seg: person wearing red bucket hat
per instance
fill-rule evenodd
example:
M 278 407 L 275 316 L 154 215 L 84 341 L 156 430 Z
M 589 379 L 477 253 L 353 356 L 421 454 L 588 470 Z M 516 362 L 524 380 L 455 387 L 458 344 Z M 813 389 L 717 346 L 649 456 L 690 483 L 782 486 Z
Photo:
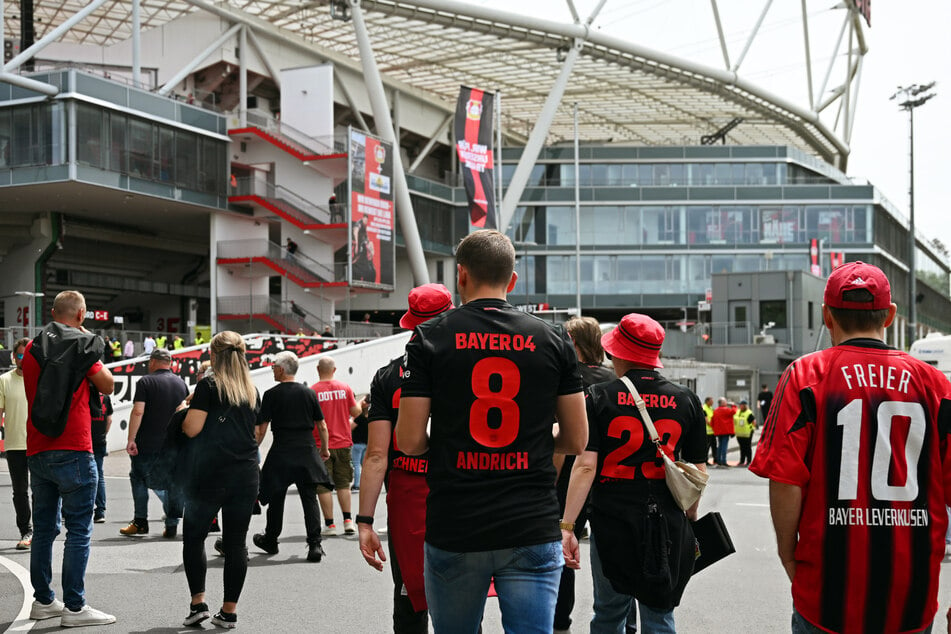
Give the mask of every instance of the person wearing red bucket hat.
M 401 377 L 405 371 L 402 354 L 377 371 L 371 382 L 368 441 L 363 470 L 359 510 L 356 520 L 358 528 L 361 554 L 371 567 L 381 570 L 387 558 L 373 524 L 375 509 L 385 480 L 387 487 L 387 521 L 388 545 L 394 589 L 393 598 L 393 631 L 397 634 L 425 634 L 428 630 L 428 616 L 423 577 L 423 547 L 425 532 L 426 499 L 429 489 L 425 479 L 428 463 L 427 456 L 409 457 L 398 450 L 393 438 L 393 431 L 398 419 Z M 401 327 L 411 329 L 454 307 L 450 291 L 441 284 L 426 284 L 413 289 L 408 297 L 409 308 L 399 321 Z
M 409 306 L 407 311 L 401 318 L 399 322 L 400 327 L 410 330 L 449 309 L 454 307 L 451 293 L 443 284 L 431 283 L 414 288 L 410 292 L 408 300 Z
M 553 453 L 579 454 L 587 440 L 581 377 L 573 347 L 564 330 L 514 308 L 506 299 L 516 283 L 514 246 L 504 234 L 493 230 L 478 230 L 465 237 L 456 249 L 457 289 L 464 304 L 417 327 L 407 347 L 396 439 L 400 449 L 411 456 L 428 453 L 426 534 L 424 548 L 425 592 L 435 633 L 475 633 L 481 621 L 487 593 L 493 577 L 506 630 L 527 634 L 550 634 L 563 561 L 560 547 Z
M 886 633 L 931 631 L 938 607 L 938 582 L 948 521 L 945 506 L 951 499 L 951 385 L 939 370 L 885 344 L 885 331 L 896 315 L 887 277 L 880 268 L 861 262 L 851 262 L 834 270 L 826 283 L 822 312 L 833 346 L 793 361 L 781 376 L 750 471 L 769 480 L 771 514 L 775 529 L 779 558 L 793 587 L 792 632 Z
M 590 631 L 623 632 L 631 597 L 637 598 L 642 628 L 646 632 L 668 633 L 675 631 L 673 610 L 679 603 L 694 567 L 695 542 L 690 520 L 697 518 L 697 504 L 685 514 L 677 505 L 666 485 L 664 464 L 640 416 L 631 393 L 621 379 L 589 386 L 586 400 L 589 428 L 589 444 L 572 469 L 563 521 L 562 542 L 566 565 L 580 569 L 580 555 L 577 537 L 570 530 L 591 489 L 590 552 L 592 569 L 599 567 L 619 598 L 611 597 L 596 604 Z M 663 327 L 648 316 L 634 313 L 624 316 L 616 328 L 602 337 L 602 346 L 612 357 L 616 376 L 630 379 L 641 395 L 664 444 L 664 451 L 705 469 L 707 447 L 705 418 L 699 398 L 686 387 L 670 382 L 656 371 L 661 367 L 660 354 L 665 335 Z M 668 563 L 662 579 L 648 573 L 649 563 L 666 556 Z M 667 539 L 662 537 L 650 527 L 666 525 Z

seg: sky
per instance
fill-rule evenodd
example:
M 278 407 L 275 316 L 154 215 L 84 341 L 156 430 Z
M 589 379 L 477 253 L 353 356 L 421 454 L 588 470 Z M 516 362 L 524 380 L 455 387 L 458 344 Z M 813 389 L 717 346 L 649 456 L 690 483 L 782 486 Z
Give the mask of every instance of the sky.
M 919 234 L 930 240 L 936 238 L 951 250 L 951 188 L 946 186 L 951 179 L 951 127 L 946 118 L 951 112 L 951 5 L 947 0 L 878 0 L 872 5 L 871 26 L 865 28 L 867 51 L 860 80 L 847 174 L 860 182 L 869 181 L 907 218 L 909 206 L 909 116 L 890 97 L 899 87 L 936 81 L 934 98 L 915 111 L 915 220 Z M 592 27 L 636 43 L 709 66 L 724 67 L 710 0 L 607 0 Z M 800 2 L 793 0 L 774 0 L 738 73 L 769 91 L 804 107 L 809 104 Z M 847 61 L 847 33 L 836 59 L 832 59 L 844 15 L 841 2 L 834 0 L 806 0 L 813 65 L 813 90 L 818 95 L 831 62 L 832 72 L 826 87 L 826 94 L 842 82 Z M 731 61 L 738 59 L 767 0 L 719 0 L 718 5 Z M 572 21 L 566 0 L 472 0 L 473 4 L 560 21 Z M 574 0 L 583 20 L 596 7 L 598 0 Z M 829 108 L 822 116 L 830 129 L 834 122 L 835 108 Z

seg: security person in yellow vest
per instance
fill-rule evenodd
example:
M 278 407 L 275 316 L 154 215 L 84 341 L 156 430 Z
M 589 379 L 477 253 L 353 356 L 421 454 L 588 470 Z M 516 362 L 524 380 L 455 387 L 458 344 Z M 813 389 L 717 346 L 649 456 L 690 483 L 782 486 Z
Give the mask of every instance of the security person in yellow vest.
M 185 346 L 184 341 L 179 335 L 175 335 L 173 341 L 173 349 L 178 350 L 183 349 Z
M 167 336 L 163 334 L 155 338 L 156 347 L 160 349 L 167 349 Z
M 711 424 L 713 413 L 713 398 L 709 396 L 705 398 L 702 407 L 704 412 L 706 424 L 706 431 L 708 443 L 708 451 L 712 459 L 707 461 L 708 466 L 715 464 L 717 453 L 717 441 Z
M 112 352 L 112 361 L 121 361 L 122 357 L 122 347 L 119 341 L 118 337 L 111 340 L 109 344 Z
M 737 440 L 740 447 L 740 460 L 738 466 L 748 466 L 752 459 L 752 453 L 751 444 L 753 432 L 756 426 L 756 421 L 753 412 L 748 406 L 748 403 L 745 399 L 740 401 L 738 410 L 734 415 L 734 429 Z

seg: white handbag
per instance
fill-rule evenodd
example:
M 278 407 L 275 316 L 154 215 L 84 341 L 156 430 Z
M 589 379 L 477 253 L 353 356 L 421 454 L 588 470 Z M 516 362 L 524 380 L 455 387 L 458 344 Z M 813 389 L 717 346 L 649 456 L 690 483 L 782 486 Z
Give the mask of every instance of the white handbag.
M 685 511 L 692 507 L 700 498 L 707 484 L 709 475 L 690 463 L 672 460 L 663 449 L 658 434 L 641 396 L 631 380 L 627 376 L 623 376 L 619 379 L 625 384 L 632 396 L 650 436 L 665 464 L 665 479 L 670 492 L 680 508 Z

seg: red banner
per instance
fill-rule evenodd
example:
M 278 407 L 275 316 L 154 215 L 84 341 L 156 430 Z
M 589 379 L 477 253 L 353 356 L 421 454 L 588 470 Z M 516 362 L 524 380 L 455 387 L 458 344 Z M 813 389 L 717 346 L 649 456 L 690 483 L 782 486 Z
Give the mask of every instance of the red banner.
M 458 155 L 468 200 L 471 224 L 478 228 L 497 228 L 497 218 L 493 174 L 494 174 L 493 139 L 494 94 L 462 86 L 458 97 L 455 119 L 455 135 Z
M 362 132 L 351 130 L 350 147 L 350 227 L 349 256 L 351 285 L 370 286 L 392 290 L 395 274 L 393 175 L 392 144 Z

